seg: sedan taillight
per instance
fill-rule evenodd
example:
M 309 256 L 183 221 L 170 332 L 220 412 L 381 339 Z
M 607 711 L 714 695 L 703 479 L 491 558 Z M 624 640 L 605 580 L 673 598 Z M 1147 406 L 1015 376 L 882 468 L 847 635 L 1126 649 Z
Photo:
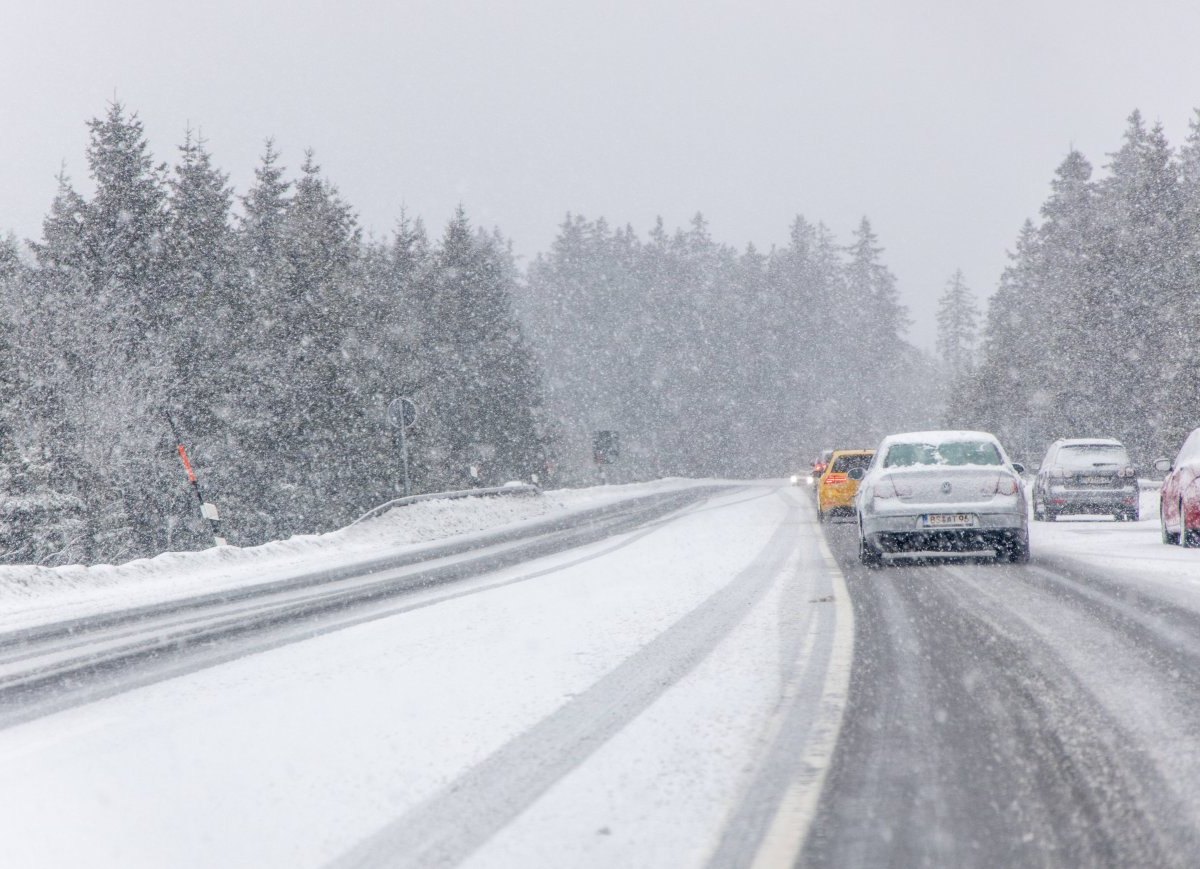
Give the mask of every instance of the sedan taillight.
M 1011 476 L 1007 474 L 1002 474 L 998 476 L 994 490 L 996 494 L 1005 495 L 1015 495 L 1019 488 L 1019 483 L 1016 477 Z

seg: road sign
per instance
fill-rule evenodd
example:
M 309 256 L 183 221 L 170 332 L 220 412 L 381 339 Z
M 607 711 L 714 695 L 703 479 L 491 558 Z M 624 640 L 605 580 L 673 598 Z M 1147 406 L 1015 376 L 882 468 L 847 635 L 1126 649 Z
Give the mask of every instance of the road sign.
M 389 403 L 387 410 L 387 423 L 395 428 L 405 429 L 410 428 L 414 425 L 417 418 L 417 406 L 410 398 L 400 397 Z
M 608 430 L 594 432 L 593 442 L 593 457 L 596 465 L 603 465 L 612 463 L 620 454 L 620 437 L 619 432 Z

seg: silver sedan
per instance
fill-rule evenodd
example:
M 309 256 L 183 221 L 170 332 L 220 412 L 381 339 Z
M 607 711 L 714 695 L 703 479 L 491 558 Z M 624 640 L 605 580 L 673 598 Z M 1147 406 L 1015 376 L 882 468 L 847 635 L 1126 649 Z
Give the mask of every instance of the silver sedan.
M 914 556 L 985 554 L 1024 564 L 1029 559 L 1028 520 L 1021 465 L 1011 462 L 996 438 L 989 433 L 972 431 L 928 431 L 891 435 L 883 439 L 869 468 L 863 474 L 855 505 L 859 531 L 859 561 L 868 566 L 880 566 L 885 554 Z

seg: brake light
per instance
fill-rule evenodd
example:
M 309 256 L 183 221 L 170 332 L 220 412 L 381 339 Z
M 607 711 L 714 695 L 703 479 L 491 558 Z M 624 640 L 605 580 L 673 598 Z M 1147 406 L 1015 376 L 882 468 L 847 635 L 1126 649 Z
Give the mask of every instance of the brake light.
M 1135 471 L 1133 467 L 1126 467 L 1119 472 L 1119 476 L 1124 477 L 1135 477 Z
M 999 474 L 994 482 L 984 483 L 981 487 L 981 491 L 985 494 L 1016 495 L 1019 485 L 1017 478 L 1007 474 Z

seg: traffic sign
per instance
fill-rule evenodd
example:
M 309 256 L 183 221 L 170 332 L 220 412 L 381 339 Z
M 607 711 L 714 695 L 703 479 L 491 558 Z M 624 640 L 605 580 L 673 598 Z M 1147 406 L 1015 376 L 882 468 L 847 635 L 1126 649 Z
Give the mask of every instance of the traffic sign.
M 413 426 L 417 418 L 417 406 L 410 398 L 400 397 L 389 403 L 387 410 L 387 423 L 395 428 L 407 429 Z

